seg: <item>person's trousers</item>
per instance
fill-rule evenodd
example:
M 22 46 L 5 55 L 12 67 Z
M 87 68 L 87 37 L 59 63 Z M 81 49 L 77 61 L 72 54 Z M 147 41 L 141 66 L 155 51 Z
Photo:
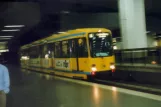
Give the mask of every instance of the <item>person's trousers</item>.
M 6 95 L 4 91 L 0 91 L 0 107 L 6 107 Z

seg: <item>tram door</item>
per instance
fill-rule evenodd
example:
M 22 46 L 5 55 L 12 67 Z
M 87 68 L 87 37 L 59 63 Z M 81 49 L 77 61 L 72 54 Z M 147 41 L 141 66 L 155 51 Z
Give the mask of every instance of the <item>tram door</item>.
M 70 60 L 71 58 L 70 63 L 71 63 L 70 66 L 71 64 L 71 69 L 74 73 L 75 72 L 79 71 L 78 61 L 78 57 L 77 53 L 78 55 L 77 44 L 77 39 L 71 39 L 73 40 L 69 40 L 69 44 L 70 44 L 69 48 L 70 54 Z
M 77 47 L 78 53 L 77 51 L 78 55 L 77 53 L 78 58 L 76 59 L 78 59 L 78 63 L 79 71 L 85 72 L 89 71 L 88 66 L 89 68 L 88 64 L 89 64 L 88 56 L 87 41 L 85 37 L 81 37 L 83 38 L 79 38 L 77 44 L 78 42 Z
M 86 39 L 84 38 L 80 38 L 76 39 L 70 40 L 70 46 L 71 44 L 70 49 L 70 55 L 71 59 L 72 71 L 77 71 L 75 72 L 83 71 L 81 72 L 85 71 L 88 71 L 88 62 L 89 64 L 88 57 L 88 53 Z

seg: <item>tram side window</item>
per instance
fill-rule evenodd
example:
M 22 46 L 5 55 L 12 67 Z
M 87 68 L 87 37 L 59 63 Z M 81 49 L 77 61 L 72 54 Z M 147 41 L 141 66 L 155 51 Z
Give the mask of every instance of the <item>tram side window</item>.
M 40 53 L 40 58 L 44 58 L 43 53 L 43 45 L 40 45 L 39 48 L 40 50 L 39 55 Z
M 48 46 L 48 52 L 49 58 L 54 58 L 54 43 L 49 43 Z
M 37 46 L 33 46 L 35 47 L 30 47 L 29 50 L 29 54 L 30 58 L 38 58 L 39 56 L 39 47 Z
M 20 52 L 21 56 L 22 57 L 28 57 L 29 56 L 28 53 L 28 49 L 25 49 L 21 50 L 21 54 Z
M 61 42 L 56 42 L 55 45 L 55 52 L 54 50 L 55 54 L 55 58 L 61 58 L 62 57 L 61 46 Z
M 79 38 L 78 41 L 78 57 L 88 57 L 88 52 L 87 45 L 86 38 Z
M 41 51 L 40 46 L 41 45 L 37 46 L 38 50 L 37 53 L 37 57 L 40 58 L 41 56 Z
M 70 52 L 70 57 L 75 58 L 77 55 L 76 40 L 77 39 L 71 39 L 73 40 L 69 40 L 69 44 L 70 44 L 69 48 Z
M 48 46 L 49 45 L 45 44 L 43 45 L 42 46 L 42 58 L 47 58 L 48 56 Z
M 69 45 L 68 41 L 62 41 L 62 57 L 65 58 L 69 58 L 70 54 L 69 56 Z

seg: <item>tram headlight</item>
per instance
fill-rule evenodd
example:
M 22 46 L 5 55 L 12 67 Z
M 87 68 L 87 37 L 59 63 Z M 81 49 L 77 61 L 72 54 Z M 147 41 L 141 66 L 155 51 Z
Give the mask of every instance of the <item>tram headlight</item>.
M 97 69 L 95 64 L 92 64 L 91 70 L 92 72 L 96 72 L 97 70 Z
M 115 66 L 112 62 L 110 65 L 110 69 L 113 69 L 111 70 L 115 69 Z
M 115 65 L 110 65 L 111 70 L 112 69 L 115 69 Z
M 92 70 L 91 75 L 95 76 L 93 75 L 97 75 L 96 74 L 97 69 L 95 64 L 93 64 L 91 68 L 91 72 Z
M 96 73 L 97 69 L 96 67 L 92 67 L 91 69 L 94 73 L 95 71 Z

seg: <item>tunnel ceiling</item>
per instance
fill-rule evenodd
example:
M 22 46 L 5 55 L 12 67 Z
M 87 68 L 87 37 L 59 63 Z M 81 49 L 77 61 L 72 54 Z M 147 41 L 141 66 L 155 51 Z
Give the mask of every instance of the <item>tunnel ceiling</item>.
M 0 21 L 1 25 L 0 26 L 0 30 L 12 29 L 14 28 L 6 28 L 3 26 L 10 25 L 25 25 L 24 27 L 20 28 L 20 31 L 10 32 L 8 32 L 0 31 L 0 36 L 14 36 L 11 40 L 0 39 L 0 42 L 7 41 L 8 41 L 8 43 L 12 45 L 18 44 L 22 45 L 30 42 L 37 39 L 42 38 L 58 31 L 61 30 L 60 25 L 61 22 L 60 17 L 62 14 L 66 14 L 66 15 L 70 14 L 79 13 L 91 13 L 110 12 L 108 13 L 114 12 L 118 12 L 117 1 L 118 0 L 16 0 L 12 0 L 12 2 L 1 2 L 0 5 Z M 156 17 L 157 18 L 161 19 L 161 5 L 160 7 L 161 1 L 159 0 L 145 0 L 146 14 L 148 16 Z M 114 29 L 114 31 L 118 31 L 118 29 Z

